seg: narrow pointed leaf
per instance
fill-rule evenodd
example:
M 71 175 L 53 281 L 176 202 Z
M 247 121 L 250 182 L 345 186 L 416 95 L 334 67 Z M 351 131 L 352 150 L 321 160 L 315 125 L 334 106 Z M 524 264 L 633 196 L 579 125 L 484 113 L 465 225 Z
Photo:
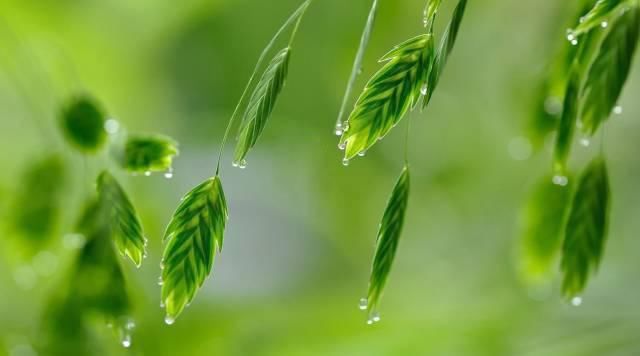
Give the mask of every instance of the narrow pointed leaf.
M 570 39 L 576 38 L 590 31 L 595 28 L 604 26 L 607 27 L 610 20 L 618 6 L 626 0 L 599 0 L 589 12 L 583 16 L 581 18 L 577 27 L 569 32 Z M 603 25 L 604 22 L 607 25 Z
M 243 118 L 235 153 L 235 162 L 242 162 L 245 158 L 251 148 L 255 145 L 263 131 L 270 116 L 274 108 L 280 93 L 284 87 L 288 71 L 291 49 L 287 47 L 279 52 L 271 61 L 254 90 Z
M 581 101 L 583 107 L 581 116 L 582 128 L 585 133 L 593 135 L 599 127 L 611 114 L 618 101 L 625 83 L 629 75 L 631 66 L 639 39 L 640 25 L 640 6 L 633 6 L 612 23 L 609 24 L 610 28 L 603 41 L 599 52 L 590 68 Z
M 146 242 L 140 221 L 136 212 L 125 192 L 120 185 L 112 175 L 105 171 L 98 177 L 97 184 L 98 194 L 106 212 L 110 227 L 110 233 L 116 247 L 122 256 L 128 256 L 139 268 L 146 253 L 145 250 Z
M 379 302 L 384 290 L 395 256 L 401 235 L 408 203 L 410 184 L 409 168 L 405 166 L 394 188 L 391 196 L 384 213 L 377 236 L 376 249 L 370 279 L 367 298 L 368 305 L 367 306 L 370 315 L 376 312 Z
M 425 9 L 424 16 L 425 16 L 424 21 L 425 27 L 426 27 L 430 30 L 429 33 L 433 29 L 433 25 L 435 21 L 436 16 L 442 2 L 442 0 L 428 0 L 427 5 Z
M 433 49 L 432 42 L 434 38 L 430 35 L 420 35 L 400 44 L 381 59 L 385 64 L 369 81 L 351 113 L 340 142 L 346 147 L 345 159 L 350 159 L 367 150 L 386 135 L 419 100 L 421 87 L 425 83 L 433 53 L 429 49 Z
M 568 298 L 574 297 L 582 293 L 587 283 L 589 276 L 596 271 L 602 258 L 608 227 L 610 199 L 610 190 L 606 165 L 604 159 L 600 157 L 595 159 L 584 171 L 577 184 L 576 190 L 566 226 L 564 242 L 562 250 L 562 258 L 561 267 L 563 274 L 562 292 Z
M 533 283 L 549 281 L 550 273 L 562 246 L 562 239 L 564 235 L 564 228 L 572 197 L 572 180 L 569 178 L 569 185 L 563 186 L 554 184 L 551 177 L 546 177 L 537 184 L 525 208 L 523 216 L 522 241 L 522 271 L 526 280 Z
M 170 138 L 158 135 L 148 135 L 146 136 L 128 136 L 125 142 L 120 145 L 116 145 L 112 150 L 112 155 L 121 167 L 131 173 L 140 173 L 170 171 L 172 168 L 174 158 L 179 152 L 176 142 Z
M 440 47 L 434 58 L 432 67 L 429 72 L 429 76 L 425 100 L 423 102 L 423 107 L 427 106 L 437 86 L 445 66 L 454 47 L 466 8 L 467 0 L 460 0 L 454 11 L 453 15 L 440 43 Z
M 560 123 L 558 127 L 554 152 L 554 172 L 558 174 L 565 174 L 569 155 L 573 142 L 578 113 L 578 101 L 580 85 L 580 77 L 577 71 L 573 70 L 568 83 L 565 95 L 562 114 Z
M 105 116 L 102 110 L 92 98 L 85 96 L 80 96 L 72 99 L 66 104 L 62 111 L 60 122 L 61 128 L 67 141 L 81 151 L 88 153 L 92 153 L 100 149 L 106 141 L 106 132 L 104 128 L 105 120 Z
M 195 188 L 185 196 L 173 216 L 165 233 L 165 249 L 163 257 L 163 265 L 162 278 L 163 282 L 161 299 L 166 308 L 167 322 L 172 322 L 193 299 L 197 292 L 211 272 L 216 252 L 221 252 L 223 244 L 223 237 L 228 214 L 226 202 L 220 179 L 216 176 L 207 180 Z

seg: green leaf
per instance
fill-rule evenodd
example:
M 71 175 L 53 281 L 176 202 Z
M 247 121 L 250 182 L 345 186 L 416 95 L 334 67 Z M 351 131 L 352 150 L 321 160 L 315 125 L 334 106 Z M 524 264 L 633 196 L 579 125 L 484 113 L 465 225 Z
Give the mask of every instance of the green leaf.
M 453 15 L 440 43 L 440 47 L 434 58 L 432 67 L 429 74 L 425 99 L 423 102 L 423 107 L 427 106 L 437 86 L 445 66 L 456 42 L 457 37 L 465 12 L 467 0 L 460 0 L 454 11 Z
M 410 186 L 409 166 L 405 166 L 394 188 L 384 213 L 377 236 L 376 246 L 376 250 L 371 273 L 368 291 L 367 302 L 367 308 L 369 312 L 369 322 L 375 322 L 378 305 L 387 281 L 393 263 L 403 227 L 408 201 Z
M 561 45 L 547 68 L 545 77 L 535 94 L 533 115 L 528 125 L 528 136 L 536 147 L 542 146 L 547 135 L 555 131 L 558 127 L 563 107 L 563 103 L 569 75 L 580 46 L 573 45 L 567 41 L 560 41 Z M 595 0 L 581 0 L 570 22 L 572 24 L 578 22 L 578 18 L 594 6 Z M 568 8 L 571 4 L 565 4 Z M 572 10 L 575 6 L 571 6 Z
M 592 161 L 583 173 L 578 182 L 571 209 L 565 231 L 561 267 L 563 274 L 562 290 L 564 295 L 570 298 L 579 295 L 584 289 L 590 274 L 596 271 L 601 261 L 608 228 L 610 191 L 606 165 L 603 158 L 599 157 Z
M 125 142 L 121 145 L 116 145 L 112 151 L 114 157 L 121 167 L 130 172 L 135 173 L 162 172 L 171 172 L 174 158 L 179 152 L 176 142 L 170 138 L 158 135 L 148 135 L 146 136 L 128 136 Z
M 559 254 L 562 244 L 562 239 L 564 235 L 564 228 L 571 201 L 573 184 L 562 186 L 554 183 L 551 177 L 546 177 L 537 184 L 525 207 L 523 214 L 522 235 L 522 271 L 526 279 L 534 284 L 549 280 L 551 268 Z M 567 182 L 572 183 L 571 178 Z
M 139 267 L 146 254 L 145 250 L 146 240 L 143 234 L 141 223 L 135 210 L 125 192 L 120 185 L 112 175 L 105 171 L 98 176 L 97 184 L 97 188 L 100 200 L 104 207 L 110 227 L 110 235 L 114 242 L 117 249 L 122 256 L 127 256 Z
M 83 152 L 90 153 L 94 152 L 101 148 L 106 140 L 107 135 L 104 128 L 105 118 L 102 111 L 92 98 L 85 96 L 80 96 L 72 99 L 64 106 L 60 120 L 62 130 L 68 142 Z
M 571 41 L 588 32 L 597 27 L 607 27 L 611 16 L 618 5 L 625 2 L 627 0 L 599 0 L 587 14 L 581 17 L 578 26 L 574 29 L 568 31 L 568 39 Z
M 280 51 L 272 60 L 265 71 L 253 92 L 244 115 L 235 152 L 235 161 L 237 165 L 242 165 L 249 151 L 256 143 L 262 133 L 271 114 L 274 108 L 278 97 L 285 84 L 288 71 L 291 49 L 288 47 Z
M 164 239 L 166 244 L 163 259 L 162 284 L 162 294 L 161 299 L 166 308 L 166 323 L 171 324 L 188 304 L 192 301 L 198 290 L 211 272 L 216 252 L 221 252 L 223 244 L 223 237 L 228 214 L 226 202 L 220 179 L 217 175 L 207 180 L 195 188 L 185 196 L 173 216 L 165 233 Z
M 566 173 L 566 168 L 569 155 L 573 141 L 578 112 L 578 101 L 580 85 L 580 76 L 577 70 L 572 70 L 566 90 L 561 119 L 558 129 L 554 152 L 554 171 L 558 174 L 562 175 Z
M 425 27 L 429 28 L 429 32 L 433 32 L 432 31 L 436 16 L 442 2 L 442 0 L 428 0 L 424 13 L 424 21 Z
M 610 29 L 604 38 L 599 52 L 590 68 L 581 101 L 582 105 L 582 112 L 581 116 L 582 130 L 589 135 L 593 135 L 599 127 L 610 115 L 618 101 L 625 83 L 628 78 L 639 38 L 640 24 L 640 6 L 634 6 L 609 25 Z
M 30 247 L 37 249 L 41 248 L 57 231 L 66 187 L 67 169 L 64 161 L 61 156 L 54 154 L 36 161 L 28 167 L 21 177 L 21 183 L 12 206 L 12 223 L 13 227 Z
M 349 160 L 358 154 L 364 152 L 385 136 L 402 118 L 410 108 L 416 105 L 421 94 L 421 87 L 426 81 L 429 67 L 433 53 L 433 36 L 424 34 L 413 38 L 397 46 L 382 58 L 380 62 L 386 62 L 384 66 L 371 78 L 357 102 L 349 118 L 340 142 L 341 147 L 345 147 L 345 160 Z

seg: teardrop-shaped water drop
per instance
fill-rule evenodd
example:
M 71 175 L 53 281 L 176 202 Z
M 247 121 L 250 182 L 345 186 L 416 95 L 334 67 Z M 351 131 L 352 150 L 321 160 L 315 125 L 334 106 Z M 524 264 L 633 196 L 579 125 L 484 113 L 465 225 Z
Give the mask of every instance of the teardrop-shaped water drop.
M 571 298 L 571 304 L 576 307 L 580 306 L 581 305 L 583 301 L 582 297 L 578 296 Z
M 339 150 L 345 150 L 346 148 L 346 142 L 340 142 L 338 146 Z
M 366 310 L 368 307 L 368 302 L 367 298 L 361 298 L 359 302 L 359 309 L 362 310 Z
M 241 160 L 238 166 L 238 168 L 243 169 L 245 169 L 247 166 L 247 162 L 244 158 L 243 160 Z
M 126 333 L 124 333 L 121 339 L 121 343 L 123 347 L 128 348 L 130 347 L 132 343 L 132 339 L 130 334 Z
M 350 163 L 349 159 L 345 158 L 344 158 L 342 162 L 343 166 L 349 166 L 349 162 Z
M 174 324 L 175 320 L 175 318 L 171 316 L 167 315 L 166 315 L 164 320 L 167 325 L 170 325 Z

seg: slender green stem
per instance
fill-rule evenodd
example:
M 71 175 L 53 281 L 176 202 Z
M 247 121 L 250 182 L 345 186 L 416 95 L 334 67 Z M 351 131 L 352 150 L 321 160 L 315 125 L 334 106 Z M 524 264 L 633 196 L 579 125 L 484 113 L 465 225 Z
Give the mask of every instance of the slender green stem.
M 408 165 L 409 161 L 409 149 L 410 133 L 411 121 L 411 117 L 410 115 L 407 119 L 406 132 L 405 140 L 404 155 L 405 164 Z
M 215 175 L 218 176 L 220 171 L 222 156 L 229 135 L 241 106 L 244 101 L 255 78 L 267 55 L 271 50 L 275 44 L 276 41 L 289 26 L 295 21 L 296 24 L 289 42 L 289 47 L 297 31 L 300 20 L 308 7 L 313 0 L 306 0 L 287 20 L 280 28 L 264 49 L 259 58 L 237 105 L 236 106 L 228 123 L 220 146 L 216 167 L 216 171 Z
M 341 133 L 345 114 L 346 114 L 346 109 L 354 87 L 357 78 L 361 71 L 365 53 L 369 42 L 376 16 L 378 5 L 378 0 L 373 0 L 372 6 L 368 16 L 367 22 L 361 38 L 359 48 L 356 57 L 354 61 L 352 70 L 343 99 L 335 127 L 337 133 Z

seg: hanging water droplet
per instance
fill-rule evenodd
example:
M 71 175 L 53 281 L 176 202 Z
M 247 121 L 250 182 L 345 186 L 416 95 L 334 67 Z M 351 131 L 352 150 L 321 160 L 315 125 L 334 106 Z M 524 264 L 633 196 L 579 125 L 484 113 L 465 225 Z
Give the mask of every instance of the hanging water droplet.
M 361 298 L 359 302 L 359 309 L 362 310 L 366 310 L 368 306 L 368 302 L 367 298 Z
M 160 308 L 164 308 L 165 306 L 165 305 L 164 301 L 161 301 L 160 304 Z
M 378 312 L 374 312 L 371 317 L 371 318 L 375 324 L 381 320 L 380 314 Z
M 342 162 L 343 166 L 349 166 L 349 159 L 345 158 L 344 158 Z
M 127 333 L 123 334 L 121 341 L 122 346 L 126 348 L 129 348 L 131 345 L 132 344 L 131 335 Z
M 341 136 L 343 133 L 343 128 L 342 123 L 337 123 L 335 128 L 335 132 L 336 136 Z
M 365 156 L 367 152 L 366 151 L 362 151 L 358 153 L 358 156 L 363 157 Z
M 171 325 L 174 324 L 175 320 L 175 318 L 168 315 L 166 315 L 164 320 L 167 325 Z
M 603 21 L 602 23 L 601 21 L 601 26 L 602 28 L 606 28 L 608 27 L 608 23 L 607 21 Z
M 567 37 L 566 37 L 569 42 L 570 40 L 570 42 L 576 39 L 576 38 L 572 29 L 568 29 L 567 32 Z
M 160 265 L 160 269 L 164 269 L 165 267 L 164 261 L 161 261 Z
M 575 46 L 578 44 L 578 40 L 576 39 L 575 39 L 571 41 L 571 44 Z
M 164 177 L 167 179 L 172 179 L 174 174 L 172 168 L 170 168 L 165 172 Z
M 552 182 L 557 185 L 562 186 L 566 186 L 568 183 L 568 177 L 561 175 L 556 175 L 552 178 Z
M 580 139 L 580 144 L 585 147 L 586 147 L 590 146 L 590 142 L 591 143 L 589 138 L 585 137 L 585 138 Z
M 613 112 L 614 114 L 619 115 L 623 113 L 623 109 L 622 106 L 618 105 L 614 107 Z
M 420 91 L 421 95 L 426 96 L 428 92 L 428 88 L 427 84 L 425 84 L 421 87 Z
M 338 144 L 338 148 L 341 150 L 345 150 L 347 145 L 346 142 L 342 142 Z
M 580 306 L 581 305 L 583 301 L 582 297 L 577 296 L 571 299 L 571 304 L 576 307 Z
M 104 126 L 105 131 L 109 134 L 112 135 L 116 134 L 119 130 L 120 129 L 120 125 L 118 121 L 114 119 L 109 119 L 105 121 Z
M 146 171 L 145 170 L 144 175 L 148 177 L 151 176 L 151 171 Z
M 579 19 L 579 23 L 585 23 L 583 22 L 587 19 L 586 18 L 585 16 L 581 16 Z
M 346 120 L 343 124 L 343 132 L 346 133 L 350 128 L 349 122 L 347 121 Z
M 162 276 L 161 275 L 158 279 L 158 285 L 162 286 L 164 283 Z
M 232 164 L 233 167 L 237 167 L 239 166 L 239 162 L 237 161 L 233 161 Z
M 238 168 L 243 169 L 245 169 L 247 166 L 247 161 L 244 159 L 243 159 L 239 162 L 238 167 Z

